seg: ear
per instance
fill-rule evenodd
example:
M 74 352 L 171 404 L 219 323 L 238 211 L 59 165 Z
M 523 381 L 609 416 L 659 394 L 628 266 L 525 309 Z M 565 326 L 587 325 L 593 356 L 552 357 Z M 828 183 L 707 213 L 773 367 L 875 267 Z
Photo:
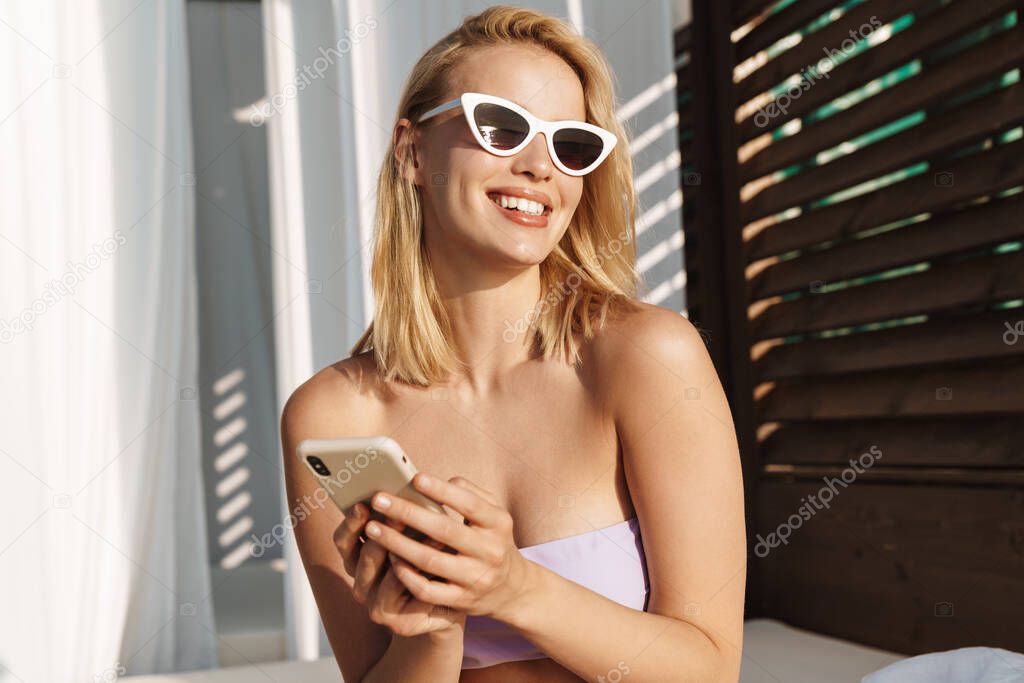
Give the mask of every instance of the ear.
M 422 185 L 420 168 L 415 143 L 418 138 L 418 131 L 413 130 L 412 123 L 406 118 L 402 118 L 396 123 L 393 133 L 394 154 L 400 177 L 416 185 Z

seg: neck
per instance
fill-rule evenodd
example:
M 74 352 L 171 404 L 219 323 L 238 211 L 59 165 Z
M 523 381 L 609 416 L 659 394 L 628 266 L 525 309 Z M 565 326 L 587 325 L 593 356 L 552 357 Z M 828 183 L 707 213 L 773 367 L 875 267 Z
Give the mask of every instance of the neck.
M 450 277 L 450 271 L 441 270 L 437 275 L 442 299 L 451 319 L 453 333 L 452 342 L 460 359 L 467 365 L 466 369 L 455 374 L 447 384 L 453 388 L 466 388 L 474 397 L 483 397 L 500 388 L 510 373 L 530 359 L 530 337 L 528 327 L 541 294 L 539 265 L 531 265 L 502 273 L 480 269 L 469 275 L 463 270 L 456 278 Z

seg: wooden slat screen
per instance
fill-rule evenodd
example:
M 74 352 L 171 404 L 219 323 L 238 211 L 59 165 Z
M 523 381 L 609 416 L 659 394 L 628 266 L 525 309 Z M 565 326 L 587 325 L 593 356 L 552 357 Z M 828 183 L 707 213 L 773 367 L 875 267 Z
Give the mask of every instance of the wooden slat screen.
M 732 404 L 743 456 L 751 546 L 747 615 L 775 617 L 797 626 L 909 654 L 982 644 L 1024 652 L 1024 630 L 1008 628 L 1008 604 L 1024 604 L 1024 96 L 1024 31 L 1019 0 L 720 0 L 693 3 L 694 21 L 676 35 L 680 122 L 684 183 L 684 220 L 690 317 L 705 333 Z M 801 510 L 809 514 L 785 543 L 758 555 L 759 540 L 792 523 Z M 807 502 L 831 480 L 836 490 L 828 509 Z M 856 468 L 853 482 L 834 485 Z

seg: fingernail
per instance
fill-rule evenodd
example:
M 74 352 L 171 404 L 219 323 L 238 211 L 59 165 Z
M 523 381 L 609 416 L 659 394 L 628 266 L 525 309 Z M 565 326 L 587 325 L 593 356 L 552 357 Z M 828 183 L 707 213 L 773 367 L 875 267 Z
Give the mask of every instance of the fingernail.
M 370 522 L 366 527 L 366 531 L 368 535 L 375 537 L 379 536 L 380 532 L 380 528 L 376 522 Z
M 430 487 L 433 483 L 432 478 L 425 474 L 421 474 L 420 483 L 421 487 L 425 489 Z
M 373 503 L 374 507 L 379 510 L 383 510 L 389 508 L 391 504 L 391 502 L 389 498 L 383 494 L 380 494 L 374 498 Z

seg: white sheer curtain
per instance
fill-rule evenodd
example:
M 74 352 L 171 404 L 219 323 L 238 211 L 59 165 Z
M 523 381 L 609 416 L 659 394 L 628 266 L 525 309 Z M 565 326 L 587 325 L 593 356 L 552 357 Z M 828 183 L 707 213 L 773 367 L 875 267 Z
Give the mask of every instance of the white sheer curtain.
M 464 17 L 481 12 L 489 3 L 460 0 L 334 0 L 330 3 L 308 3 L 297 0 L 263 0 L 267 93 L 261 112 L 269 127 L 272 232 L 274 250 L 287 258 L 288 267 L 275 267 L 274 281 L 279 401 L 282 405 L 295 387 L 318 369 L 342 359 L 368 323 L 373 311 L 367 276 L 377 173 L 387 147 L 400 91 L 414 63 L 428 47 L 460 24 Z M 618 0 L 540 0 L 518 3 L 565 19 L 602 48 L 614 68 L 621 118 L 630 130 L 641 216 L 637 224 L 639 264 L 650 289 L 646 300 L 681 312 L 685 307 L 677 121 L 669 0 L 629 3 Z M 330 654 L 293 540 L 286 548 L 289 656 L 304 659 Z
M 200 479 L 194 257 L 193 178 L 183 0 L 69 0 L 7 3 L 0 5 L 0 270 L 0 542 L 0 682 L 38 683 L 109 680 L 126 673 L 146 673 L 215 666 L 216 660 Z

